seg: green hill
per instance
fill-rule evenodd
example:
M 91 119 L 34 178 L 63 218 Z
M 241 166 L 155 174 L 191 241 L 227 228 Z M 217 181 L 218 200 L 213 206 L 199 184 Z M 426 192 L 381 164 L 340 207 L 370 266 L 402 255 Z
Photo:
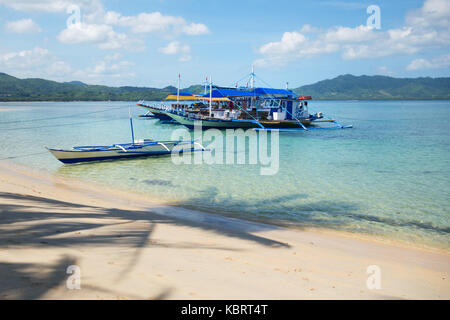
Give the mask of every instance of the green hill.
M 450 99 L 450 78 L 432 78 L 428 77 L 424 78 L 396 78 L 384 76 L 364 76 L 342 75 L 332 79 L 320 81 L 314 84 L 303 86 L 293 90 L 298 94 L 311 96 L 315 99 L 340 100 L 346 99 L 369 100 L 389 100 L 402 99 L 407 100 Z
M 170 93 L 176 92 L 176 88 L 171 86 L 161 89 L 157 88 L 135 87 L 130 86 L 116 87 L 111 87 L 99 85 L 90 85 L 77 81 L 67 82 L 61 83 L 43 79 L 19 79 L 11 76 L 4 73 L 0 73 L 0 101 L 108 101 L 106 100 L 119 101 L 156 100 L 162 100 Z M 189 90 L 196 89 L 197 86 L 193 86 L 184 90 Z
M 333 79 L 320 81 L 314 84 L 303 86 L 293 90 L 298 94 L 311 96 L 315 99 L 355 99 L 366 100 L 389 99 L 450 99 L 450 78 L 395 78 L 383 76 L 364 76 L 342 75 Z M 26 79 L 20 79 L 0 72 L 0 101 L 105 101 L 110 100 L 115 101 L 162 100 L 170 93 L 176 92 L 176 88 L 172 86 L 161 88 L 152 88 L 127 86 L 119 87 L 111 87 L 99 85 L 90 85 L 77 81 L 66 82 L 62 83 L 38 78 Z M 194 85 L 181 90 L 194 93 L 203 93 L 204 87 L 200 85 Z

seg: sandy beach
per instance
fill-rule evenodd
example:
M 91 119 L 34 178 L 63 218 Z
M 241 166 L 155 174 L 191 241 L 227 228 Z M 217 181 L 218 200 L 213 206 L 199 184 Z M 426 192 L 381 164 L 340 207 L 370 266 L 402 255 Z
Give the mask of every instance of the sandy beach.
M 37 171 L 4 161 L 0 163 L 0 299 L 450 299 L 450 255 L 448 251 L 416 248 L 351 236 L 305 230 L 294 230 L 174 207 L 135 195 Z M 67 267 L 77 265 L 81 273 L 81 288 L 70 290 L 66 284 L 68 278 Z M 380 289 L 369 289 L 366 284 L 368 277 L 367 268 L 373 264 L 380 268 Z

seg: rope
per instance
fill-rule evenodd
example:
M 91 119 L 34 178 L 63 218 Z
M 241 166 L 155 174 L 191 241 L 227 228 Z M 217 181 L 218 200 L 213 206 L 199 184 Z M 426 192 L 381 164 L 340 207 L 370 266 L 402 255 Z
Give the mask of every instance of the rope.
M 47 125 L 39 126 L 24 127 L 6 128 L 0 128 L 0 130 L 6 131 L 19 130 L 34 129 L 50 127 L 70 126 L 73 125 L 80 125 L 94 123 L 110 121 L 115 120 L 127 119 L 129 118 L 125 118 L 121 117 L 123 118 L 117 118 L 100 120 L 83 122 L 72 123 L 60 124 Z
M 120 108 L 130 107 L 128 106 L 121 106 L 123 107 L 118 107 L 112 108 L 96 111 L 79 113 L 75 114 L 68 115 L 55 117 L 44 118 L 30 119 L 26 120 L 6 121 L 1 121 L 0 124 L 7 123 L 7 124 L 12 123 L 31 122 L 35 121 L 50 120 L 66 118 L 82 115 L 92 114 L 104 112 L 116 109 L 122 109 Z
M 36 155 L 44 154 L 45 153 L 49 153 L 46 151 L 42 152 L 28 154 L 15 156 L 6 157 L 4 158 L 0 158 L 0 161 L 3 160 L 13 159 L 18 158 L 31 156 Z

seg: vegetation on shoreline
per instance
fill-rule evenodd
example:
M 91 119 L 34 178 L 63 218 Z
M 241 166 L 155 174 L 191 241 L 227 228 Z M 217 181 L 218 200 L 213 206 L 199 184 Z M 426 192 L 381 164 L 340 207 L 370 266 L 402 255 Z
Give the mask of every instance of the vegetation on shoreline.
M 318 100 L 413 100 L 450 99 L 450 77 L 442 78 L 395 78 L 383 76 L 363 76 L 343 75 L 332 79 L 320 81 L 314 84 L 302 86 L 292 90 L 300 95 L 309 95 Z M 163 100 L 168 94 L 176 92 L 176 88 L 172 86 L 161 88 L 152 88 L 127 86 L 119 87 L 111 87 L 100 85 L 90 85 L 77 81 L 59 83 L 55 81 L 35 78 L 27 79 L 20 79 L 0 72 L 0 101 L 112 101 Z M 196 93 L 203 93 L 203 86 L 195 85 L 181 90 Z

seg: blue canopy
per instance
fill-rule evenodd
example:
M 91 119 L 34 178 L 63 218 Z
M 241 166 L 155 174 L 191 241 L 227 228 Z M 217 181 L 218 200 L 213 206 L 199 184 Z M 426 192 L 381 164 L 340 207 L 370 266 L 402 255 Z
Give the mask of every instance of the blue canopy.
M 283 89 L 261 88 L 255 88 L 253 89 L 249 88 L 246 90 L 242 90 L 226 88 L 217 88 L 212 91 L 212 98 L 231 97 L 256 96 L 257 95 L 295 95 L 294 93 L 288 90 Z M 209 92 L 202 97 L 209 98 L 210 96 Z
M 256 88 L 252 91 L 256 94 L 259 95 L 295 95 L 294 93 L 288 90 L 282 89 L 264 88 Z
M 214 89 L 212 92 L 212 97 L 214 98 L 227 97 L 234 97 L 249 96 L 253 96 L 256 94 L 251 92 L 242 90 L 231 89 L 227 89 L 223 88 L 225 89 Z M 208 98 L 211 96 L 208 92 L 207 94 L 203 95 L 203 97 Z

